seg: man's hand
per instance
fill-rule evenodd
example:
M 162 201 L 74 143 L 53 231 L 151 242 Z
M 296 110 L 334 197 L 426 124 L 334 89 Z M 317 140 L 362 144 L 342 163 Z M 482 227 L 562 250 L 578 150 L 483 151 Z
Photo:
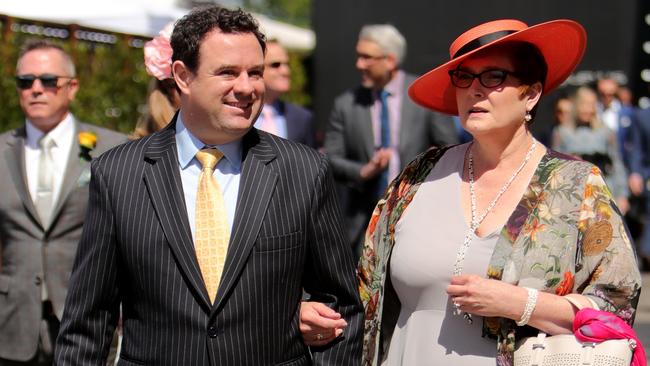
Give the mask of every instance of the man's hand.
M 369 180 L 375 177 L 385 169 L 386 169 L 390 161 L 392 153 L 392 149 L 388 148 L 383 148 L 376 151 L 370 161 L 363 166 L 360 171 L 360 175 L 363 181 Z
M 302 302 L 300 313 L 300 329 L 305 344 L 309 346 L 322 346 L 329 343 L 341 335 L 348 324 L 337 312 L 323 304 L 318 302 Z

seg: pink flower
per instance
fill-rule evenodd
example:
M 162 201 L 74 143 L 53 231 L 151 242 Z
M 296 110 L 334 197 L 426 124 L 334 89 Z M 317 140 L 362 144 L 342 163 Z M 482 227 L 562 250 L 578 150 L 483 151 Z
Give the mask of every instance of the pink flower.
M 173 51 L 170 44 L 170 40 L 171 32 L 173 28 L 173 24 L 169 23 L 164 29 L 159 32 L 159 35 L 150 41 L 146 42 L 144 48 L 144 61 L 147 73 L 155 77 L 159 80 L 167 79 L 172 77 L 172 72 L 171 68 Z

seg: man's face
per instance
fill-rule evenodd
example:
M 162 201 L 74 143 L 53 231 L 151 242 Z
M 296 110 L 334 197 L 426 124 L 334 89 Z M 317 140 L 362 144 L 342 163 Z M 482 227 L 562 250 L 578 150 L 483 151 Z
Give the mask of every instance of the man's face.
M 604 79 L 599 81 L 597 86 L 598 92 L 599 97 L 602 104 L 605 108 L 609 107 L 609 106 L 615 98 L 618 90 L 618 85 L 615 80 L 608 79 Z
M 385 54 L 378 44 L 370 40 L 360 39 L 356 46 L 357 57 L 355 66 L 361 72 L 361 83 L 364 87 L 372 89 L 381 89 L 392 79 L 392 73 L 397 67 L 394 56 Z
M 279 44 L 275 42 L 267 43 L 267 48 L 265 58 L 264 80 L 267 94 L 272 93 L 278 96 L 288 92 L 290 89 L 290 79 L 289 56 L 285 49 Z
M 177 83 L 182 92 L 181 105 L 184 121 L 192 133 L 205 143 L 214 144 L 222 144 L 241 138 L 251 127 L 261 111 L 265 89 L 263 77 L 264 67 L 264 53 L 256 37 L 251 33 L 223 33 L 219 30 L 214 30 L 206 35 L 199 48 L 198 66 L 195 72 L 189 71 L 181 61 L 174 61 L 174 71 L 177 76 Z
M 17 76 L 32 76 L 39 77 L 45 75 L 53 75 L 58 77 L 56 86 L 45 87 L 39 79 L 35 79 L 30 87 L 24 89 L 18 88 L 20 104 L 26 116 L 36 127 L 45 132 L 50 131 L 64 119 L 68 112 L 70 104 L 73 100 L 78 89 L 78 81 L 70 76 L 70 72 L 63 54 L 58 49 L 37 49 L 27 53 L 19 60 L 16 72 Z

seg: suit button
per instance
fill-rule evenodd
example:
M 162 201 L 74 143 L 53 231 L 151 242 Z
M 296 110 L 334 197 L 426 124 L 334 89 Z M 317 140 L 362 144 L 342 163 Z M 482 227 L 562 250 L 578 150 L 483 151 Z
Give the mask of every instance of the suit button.
M 35 285 L 40 286 L 42 284 L 42 280 L 41 276 L 38 275 L 36 276 L 34 281 Z
M 211 338 L 216 338 L 217 336 L 217 328 L 213 326 L 210 326 L 208 329 L 208 336 Z

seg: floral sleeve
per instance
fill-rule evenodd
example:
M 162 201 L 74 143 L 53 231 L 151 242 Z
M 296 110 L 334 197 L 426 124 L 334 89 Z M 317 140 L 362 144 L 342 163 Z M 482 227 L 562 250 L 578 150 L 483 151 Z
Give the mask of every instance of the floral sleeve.
M 604 181 L 599 169 L 593 166 L 586 179 L 584 192 L 579 214 L 578 229 L 579 229 L 576 273 L 584 271 L 588 274 L 587 280 L 576 290 L 584 295 L 591 297 L 597 303 L 601 310 L 612 312 L 631 324 L 634 319 L 635 308 L 640 293 L 641 279 L 633 247 L 621 214 L 615 204 L 612 196 Z

